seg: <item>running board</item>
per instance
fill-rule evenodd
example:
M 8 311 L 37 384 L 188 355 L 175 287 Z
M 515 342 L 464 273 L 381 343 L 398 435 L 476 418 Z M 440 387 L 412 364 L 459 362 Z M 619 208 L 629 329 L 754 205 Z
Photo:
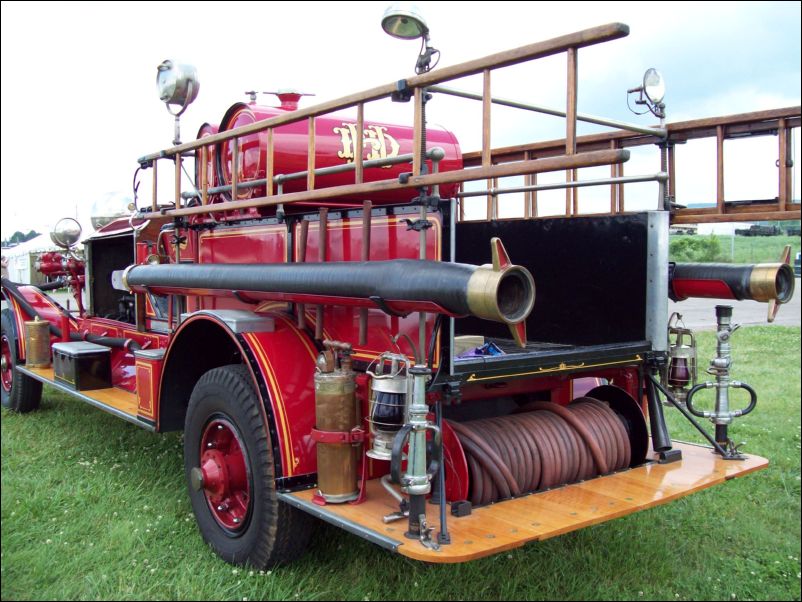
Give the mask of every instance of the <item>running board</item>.
M 108 388 L 83 391 L 77 391 L 55 380 L 53 368 L 30 368 L 19 364 L 15 369 L 28 376 L 58 389 L 82 401 L 147 430 L 156 432 L 155 424 L 138 416 L 138 404 L 136 395 L 117 388 Z
M 750 456 L 742 460 L 724 460 L 709 448 L 685 443 L 675 443 L 673 448 L 682 450 L 682 460 L 662 465 L 653 461 L 632 469 L 474 509 L 469 516 L 457 518 L 450 516 L 447 524 L 452 543 L 433 550 L 405 537 L 407 519 L 387 524 L 381 518 L 398 510 L 398 503 L 384 490 L 378 479 L 368 482 L 366 502 L 358 505 L 347 504 L 319 506 L 312 501 L 316 489 L 280 493 L 279 498 L 288 504 L 407 557 L 433 563 L 454 563 L 472 560 L 509 550 L 533 541 L 540 541 L 666 503 L 768 466 L 768 460 L 757 456 Z M 439 507 L 427 503 L 427 522 L 434 527 L 433 538 L 439 531 Z

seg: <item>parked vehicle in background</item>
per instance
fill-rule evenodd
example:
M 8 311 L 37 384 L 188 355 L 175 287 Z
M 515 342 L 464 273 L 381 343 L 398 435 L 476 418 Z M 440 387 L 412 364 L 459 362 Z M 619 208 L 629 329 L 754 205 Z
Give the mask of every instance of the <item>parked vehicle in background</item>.
M 735 229 L 735 236 L 775 236 L 783 233 L 779 225 L 763 225 L 753 224 L 747 229 Z
M 696 235 L 698 232 L 698 225 L 689 224 L 687 225 L 671 225 L 669 233 L 672 235 Z

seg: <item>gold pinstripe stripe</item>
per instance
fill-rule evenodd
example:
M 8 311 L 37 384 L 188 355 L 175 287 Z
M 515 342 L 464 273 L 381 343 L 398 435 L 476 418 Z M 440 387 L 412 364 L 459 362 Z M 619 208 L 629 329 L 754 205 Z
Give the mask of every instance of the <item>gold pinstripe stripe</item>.
M 441 245 L 442 224 L 436 216 L 433 215 L 428 218 L 436 222 L 440 227 L 435 229 L 435 260 L 441 260 Z M 362 221 L 360 218 L 357 223 L 344 223 L 327 226 L 328 231 L 348 230 L 362 228 Z M 406 218 L 394 216 L 392 217 L 381 217 L 373 219 L 371 223 L 379 225 L 383 224 L 394 225 Z M 295 257 L 299 255 L 300 247 L 299 249 L 300 242 L 299 237 L 295 236 Z M 309 230 L 319 230 L 319 222 L 310 222 Z M 351 221 L 356 221 L 358 218 L 345 218 Z
M 309 343 L 307 339 L 299 329 L 298 330 L 293 321 L 282 315 L 276 315 L 276 317 L 286 324 L 290 329 L 299 339 L 307 350 L 313 362 L 317 360 L 317 353 Z
M 289 428 L 287 422 L 283 398 L 277 383 L 274 372 L 269 360 L 260 343 L 253 333 L 246 333 L 244 335 L 259 358 L 264 372 L 268 380 L 268 385 L 275 401 L 275 405 L 278 415 L 277 417 L 283 437 L 283 444 L 284 454 L 286 459 L 285 468 L 288 474 L 285 476 L 292 476 L 294 469 L 298 462 L 293 453 L 290 438 Z
M 637 355 L 633 358 L 620 361 L 585 365 L 585 362 L 575 365 L 569 365 L 562 363 L 556 366 L 549 368 L 539 368 L 538 370 L 526 372 L 484 377 L 476 377 L 475 373 L 468 377 L 467 382 L 477 382 L 487 380 L 496 380 L 500 379 L 543 374 L 558 372 L 577 369 L 583 369 L 609 366 L 625 364 L 629 364 L 638 361 L 642 361 L 641 355 Z
M 222 231 L 220 232 L 204 232 L 199 236 L 199 240 L 208 239 L 206 238 L 218 239 L 230 237 L 250 235 L 265 232 L 277 232 L 285 234 L 287 233 L 285 226 L 266 226 L 264 227 L 257 227 L 252 229 L 244 228 L 240 228 Z
M 154 385 L 153 381 L 152 366 L 143 362 L 135 362 L 135 368 L 137 372 L 140 368 L 148 372 L 148 390 L 150 398 L 147 408 L 138 403 L 139 410 L 143 410 L 140 413 L 145 416 L 151 418 L 155 418 L 153 404 L 155 397 Z M 137 383 L 137 390 L 139 390 L 139 383 Z M 137 381 L 139 380 L 137 376 Z
M 13 314 L 17 327 L 17 337 L 19 344 L 19 349 L 21 352 L 21 357 L 26 358 L 25 332 L 24 327 L 24 321 L 22 318 L 22 312 L 16 300 L 9 296 L 8 299 L 13 308 Z

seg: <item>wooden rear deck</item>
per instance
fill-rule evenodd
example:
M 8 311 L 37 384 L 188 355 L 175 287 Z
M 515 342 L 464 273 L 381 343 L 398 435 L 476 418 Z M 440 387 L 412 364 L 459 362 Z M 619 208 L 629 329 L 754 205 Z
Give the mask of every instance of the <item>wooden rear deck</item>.
M 633 469 L 475 509 L 470 516 L 456 518 L 449 515 L 447 524 L 452 543 L 433 550 L 405 537 L 406 519 L 387 524 L 382 521 L 382 517 L 398 510 L 398 505 L 376 479 L 368 483 L 367 500 L 360 505 L 332 504 L 322 507 L 311 502 L 316 489 L 279 494 L 279 499 L 407 557 L 433 563 L 454 563 L 468 561 L 512 549 L 530 542 L 543 540 L 659 505 L 767 467 L 769 463 L 765 458 L 751 455 L 742 460 L 727 461 L 714 454 L 710 448 L 686 443 L 675 443 L 675 448 L 682 450 L 682 461 L 666 464 L 651 462 Z M 55 381 L 52 368 L 36 369 L 19 366 L 22 372 L 71 394 L 97 407 L 150 430 L 155 427 L 137 418 L 136 395 L 115 388 L 77 392 Z M 439 529 L 439 507 L 427 503 L 427 519 L 436 534 Z
M 410 558 L 435 563 L 454 563 L 472 560 L 521 546 L 529 542 L 543 540 L 662 504 L 769 466 L 767 459 L 751 455 L 743 460 L 727 461 L 712 453 L 710 448 L 677 442 L 674 447 L 682 450 L 683 460 L 668 464 L 649 463 L 627 471 L 475 509 L 470 516 L 457 518 L 449 515 L 447 523 L 452 543 L 441 546 L 439 551 L 430 550 L 416 541 L 405 538 L 406 519 L 389 524 L 383 524 L 382 516 L 398 510 L 397 503 L 384 490 L 378 480 L 368 483 L 368 500 L 358 505 L 329 505 L 321 507 L 311 503 L 316 490 L 279 494 L 282 500 Z M 427 503 L 427 521 L 439 530 L 439 507 Z

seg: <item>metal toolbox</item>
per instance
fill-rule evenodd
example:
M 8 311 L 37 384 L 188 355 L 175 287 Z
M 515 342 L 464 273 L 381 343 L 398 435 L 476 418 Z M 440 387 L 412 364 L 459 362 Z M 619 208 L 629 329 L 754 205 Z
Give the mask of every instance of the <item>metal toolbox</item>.
M 107 388 L 111 388 L 111 367 L 110 362 L 111 348 L 89 342 L 79 341 L 80 342 L 58 343 L 53 344 L 53 363 L 55 380 L 77 391 L 82 391 Z

